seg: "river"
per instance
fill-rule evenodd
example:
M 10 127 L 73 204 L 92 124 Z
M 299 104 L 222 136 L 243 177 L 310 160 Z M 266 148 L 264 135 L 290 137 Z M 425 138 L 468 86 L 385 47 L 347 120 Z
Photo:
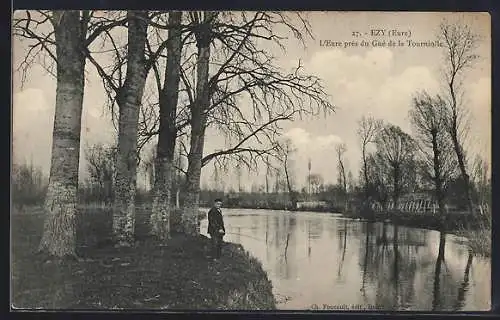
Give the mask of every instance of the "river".
M 449 234 L 441 238 L 439 232 L 380 223 L 374 223 L 344 218 L 339 214 L 237 209 L 223 209 L 226 232 L 225 241 L 239 243 L 254 256 L 260 260 L 272 283 L 278 309 L 290 310 L 363 309 L 435 311 L 448 310 L 476 311 L 490 310 L 491 288 L 491 268 L 489 259 L 470 255 L 463 239 Z M 206 235 L 207 223 L 205 218 L 201 223 L 201 232 Z

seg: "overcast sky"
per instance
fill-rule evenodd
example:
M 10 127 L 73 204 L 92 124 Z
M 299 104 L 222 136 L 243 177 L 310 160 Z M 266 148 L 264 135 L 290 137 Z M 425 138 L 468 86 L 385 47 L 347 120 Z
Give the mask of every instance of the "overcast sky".
M 295 159 L 295 170 L 298 182 L 302 184 L 307 173 L 307 162 L 310 157 L 312 164 L 312 172 L 321 174 L 326 182 L 336 182 L 337 176 L 334 149 L 336 143 L 344 142 L 347 146 L 347 166 L 357 178 L 360 165 L 360 147 L 356 136 L 357 120 L 363 115 L 372 115 L 400 126 L 406 131 L 412 133 L 408 118 L 412 95 L 416 92 L 423 89 L 436 93 L 442 83 L 440 69 L 443 62 L 443 48 L 411 48 L 407 46 L 393 48 L 381 47 L 340 47 L 324 46 L 325 40 L 337 41 L 366 40 L 371 43 L 373 38 L 368 35 L 356 38 L 351 37 L 353 32 L 368 33 L 373 29 L 411 31 L 411 38 L 398 37 L 402 40 L 410 39 L 417 42 L 435 39 L 439 24 L 445 17 L 452 20 L 461 15 L 482 38 L 478 53 L 482 56 L 473 69 L 469 70 L 465 84 L 465 98 L 472 117 L 468 151 L 472 154 L 480 154 L 491 162 L 491 95 L 490 18 L 488 14 L 474 13 L 467 14 L 423 13 L 362 13 L 316 12 L 307 14 L 312 27 L 314 38 L 307 40 L 305 48 L 294 40 L 290 40 L 284 52 L 272 47 L 267 48 L 277 57 L 279 66 L 288 69 L 294 67 L 300 59 L 306 71 L 323 79 L 326 90 L 337 109 L 334 114 L 313 119 L 304 119 L 284 124 L 284 134 L 291 138 L 298 149 Z M 48 173 L 49 169 L 55 99 L 55 80 L 40 67 L 35 65 L 31 70 L 25 84 L 21 89 L 19 73 L 14 73 L 13 94 L 13 157 L 16 162 L 31 159 Z M 104 109 L 105 96 L 100 82 L 92 66 L 88 63 L 88 77 L 85 92 L 82 131 L 82 146 L 99 142 L 112 143 L 114 139 L 110 118 Z M 216 132 L 209 130 L 207 134 L 205 153 L 223 147 L 223 141 Z M 26 47 L 14 38 L 13 43 L 13 62 L 15 68 L 25 52 Z M 244 185 L 250 186 L 253 181 L 262 181 L 264 170 L 259 174 L 246 175 Z M 212 165 L 203 169 L 202 184 L 211 183 Z M 82 152 L 80 170 L 83 174 L 86 166 Z M 235 181 L 229 174 L 224 181 Z

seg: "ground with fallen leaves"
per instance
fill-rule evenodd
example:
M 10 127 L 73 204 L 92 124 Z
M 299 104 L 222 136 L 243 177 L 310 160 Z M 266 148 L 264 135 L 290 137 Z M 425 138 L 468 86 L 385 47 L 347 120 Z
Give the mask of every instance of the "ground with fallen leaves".
M 217 261 L 207 258 L 209 247 L 209 239 L 201 235 L 197 238 L 189 238 L 181 234 L 174 234 L 167 246 L 161 246 L 155 241 L 144 234 L 146 219 L 137 218 L 138 242 L 134 247 L 114 248 L 110 242 L 103 241 L 106 237 L 99 237 L 99 233 L 109 229 L 109 221 L 105 218 L 106 214 L 91 214 L 80 220 L 77 235 L 80 261 L 74 260 L 57 261 L 48 259 L 45 255 L 36 253 L 43 229 L 43 213 L 36 211 L 11 214 L 11 289 L 11 301 L 14 308 L 45 309 L 237 309 L 243 310 L 264 309 L 275 309 L 275 303 L 271 284 L 258 261 L 249 255 L 240 245 L 225 242 L 222 258 Z

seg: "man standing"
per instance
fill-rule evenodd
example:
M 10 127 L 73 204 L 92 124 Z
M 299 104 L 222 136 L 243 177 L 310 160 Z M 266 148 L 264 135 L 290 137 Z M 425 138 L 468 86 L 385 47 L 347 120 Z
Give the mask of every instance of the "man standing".
M 221 249 L 223 236 L 225 235 L 225 231 L 222 213 L 221 211 L 222 201 L 221 199 L 215 199 L 213 207 L 209 210 L 208 215 L 208 232 L 212 240 L 212 246 L 214 255 L 214 259 L 219 259 L 221 255 Z

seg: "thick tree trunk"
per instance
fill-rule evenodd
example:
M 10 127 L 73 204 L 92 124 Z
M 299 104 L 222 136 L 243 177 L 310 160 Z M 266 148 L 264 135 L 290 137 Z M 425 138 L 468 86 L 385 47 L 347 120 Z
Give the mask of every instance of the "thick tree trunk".
M 199 233 L 197 229 L 197 221 L 199 198 L 200 188 L 201 170 L 202 166 L 201 163 L 203 150 L 205 130 L 205 116 L 192 114 L 191 145 L 188 157 L 188 167 L 185 193 L 183 221 L 184 232 L 190 235 L 195 235 Z
M 147 11 L 128 11 L 128 57 L 126 78 L 117 100 L 119 108 L 118 154 L 116 167 L 117 171 L 113 213 L 113 231 L 118 245 L 131 245 L 134 240 L 136 183 L 137 169 L 137 137 L 139 113 L 147 74 L 145 64 L 145 45 L 147 34 Z
M 160 96 L 160 115 L 159 134 L 155 164 L 155 182 L 153 190 L 153 204 L 151 216 L 151 220 L 152 234 L 164 241 L 170 237 L 170 214 L 172 194 L 173 168 L 176 138 L 176 111 L 178 99 L 178 91 L 180 78 L 181 44 L 181 31 L 180 27 L 182 15 L 182 12 L 169 12 L 169 24 L 177 27 L 170 29 L 167 47 L 167 60 L 164 86 Z
M 204 22 L 198 25 L 198 29 L 195 33 L 198 47 L 197 70 L 196 99 L 194 106 L 191 109 L 191 128 L 190 151 L 188 157 L 188 168 L 187 175 L 186 196 L 184 202 L 183 224 L 185 233 L 191 235 L 195 235 L 199 234 L 197 217 L 198 215 L 198 209 L 203 151 L 207 116 L 205 112 L 208 108 L 209 104 L 209 97 L 208 82 L 210 53 L 211 33 L 211 24 L 210 22 L 212 13 L 206 13 L 207 16 Z
M 43 235 L 39 247 L 39 251 L 46 251 L 50 254 L 59 257 L 76 255 L 76 243 L 75 220 L 77 212 L 77 199 L 81 125 L 81 119 L 83 103 L 85 58 L 82 48 L 84 34 L 79 11 L 59 11 L 54 13 L 57 62 L 57 79 L 56 100 L 49 185 L 45 201 L 46 215 Z

